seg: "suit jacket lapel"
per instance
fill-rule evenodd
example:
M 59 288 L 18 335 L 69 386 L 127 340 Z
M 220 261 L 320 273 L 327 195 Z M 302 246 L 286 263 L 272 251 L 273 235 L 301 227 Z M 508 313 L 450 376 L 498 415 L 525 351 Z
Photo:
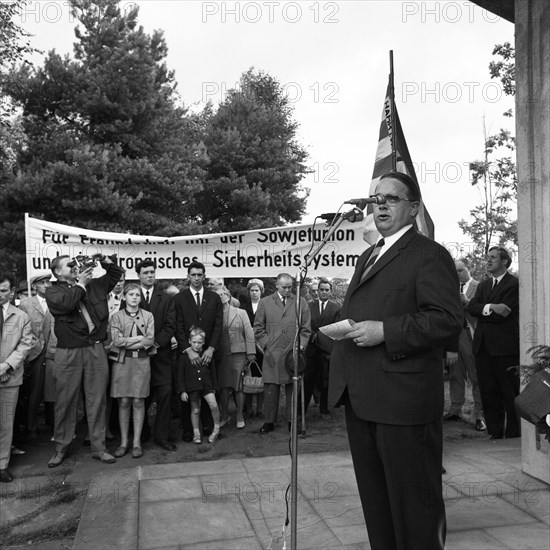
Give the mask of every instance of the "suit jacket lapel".
M 203 294 L 200 307 L 201 313 L 209 301 L 209 298 L 205 289 L 203 292 Z
M 414 227 L 410 229 L 403 235 L 376 261 L 363 281 L 361 283 L 361 279 L 364 267 L 370 257 L 375 246 L 370 247 L 365 254 L 365 256 L 358 265 L 351 283 L 352 291 L 357 287 L 361 286 L 397 257 L 399 256 L 400 250 L 406 246 L 410 240 L 417 232 Z
M 228 326 L 229 326 L 234 322 L 237 317 L 238 313 L 238 311 L 236 308 L 232 308 L 230 307 L 228 314 Z
M 351 281 L 349 287 L 349 294 L 354 291 L 359 284 L 365 266 L 372 253 L 373 248 L 374 250 L 374 245 L 367 249 L 359 259 L 358 263 Z
M 32 299 L 33 306 L 37 311 L 40 315 L 42 317 L 44 317 L 45 316 L 44 311 L 42 308 L 38 299 L 36 296 L 33 296 Z
M 322 317 L 320 313 L 320 300 L 315 300 L 313 310 L 311 316 L 311 320 L 312 324 L 315 322 L 319 323 Z
M 466 294 L 466 296 L 468 299 L 472 299 L 475 294 L 477 287 L 477 285 L 473 284 L 473 281 L 468 287 Z

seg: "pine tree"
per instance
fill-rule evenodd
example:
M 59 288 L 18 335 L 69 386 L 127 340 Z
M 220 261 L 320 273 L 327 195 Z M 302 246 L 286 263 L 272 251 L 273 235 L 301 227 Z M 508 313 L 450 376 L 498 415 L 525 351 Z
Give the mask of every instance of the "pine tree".
M 207 122 L 205 141 L 208 163 L 204 189 L 197 197 L 197 208 L 204 222 L 214 223 L 220 231 L 278 226 L 298 221 L 304 213 L 307 193 L 299 184 L 308 170 L 306 166 L 307 152 L 296 140 L 297 123 L 292 118 L 293 110 L 280 84 L 274 77 L 251 68 L 241 76 L 238 88 L 229 90 L 225 100 Z

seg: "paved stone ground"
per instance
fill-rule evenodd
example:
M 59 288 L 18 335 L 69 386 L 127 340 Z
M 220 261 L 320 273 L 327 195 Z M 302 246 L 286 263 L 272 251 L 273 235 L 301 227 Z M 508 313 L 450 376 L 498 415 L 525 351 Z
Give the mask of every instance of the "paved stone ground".
M 88 494 L 73 550 L 116 549 L 253 549 L 282 548 L 282 527 L 286 516 L 285 490 L 290 480 L 290 462 L 289 457 L 278 456 L 139 467 L 96 478 Z M 449 444 L 445 455 L 448 474 L 443 477 L 449 535 L 447 549 L 548 549 L 550 517 L 550 492 L 548 486 L 522 473 L 520 439 L 497 441 L 470 440 Z M 302 454 L 299 459 L 297 540 L 299 549 L 370 549 L 349 452 Z M 113 493 L 115 486 L 121 490 L 116 499 Z M 290 544 L 290 529 L 286 540 Z
M 191 524 L 198 532 L 190 539 L 168 539 L 167 548 L 190 543 L 199 548 L 268 548 L 272 536 L 280 537 L 284 511 L 281 488 L 291 474 L 287 435 L 284 420 L 276 432 L 267 436 L 256 434 L 263 420 L 248 421 L 245 430 L 236 430 L 234 422 L 215 445 L 195 446 L 179 442 L 177 453 L 170 453 L 146 444 L 144 457 L 137 461 L 128 456 L 111 465 L 103 465 L 90 459 L 89 449 L 82 447 L 82 434 L 75 440 L 74 451 L 61 467 L 51 470 L 45 466 L 54 449 L 46 431 L 36 443 L 22 446 L 28 453 L 13 458 L 10 467 L 16 477 L 13 483 L 0 485 L 0 545 L 4 548 L 28 548 L 50 550 L 84 547 L 95 549 L 116 547 L 110 541 L 111 533 L 122 531 L 128 535 L 119 548 L 153 547 L 146 534 L 158 524 L 166 532 Z M 448 472 L 444 478 L 449 527 L 448 548 L 547 548 L 548 532 L 548 488 L 521 472 L 520 440 L 489 442 L 486 434 L 473 431 L 471 404 L 468 400 L 463 410 L 465 421 L 445 424 L 444 462 Z M 366 548 L 366 534 L 355 492 L 342 413 L 338 410 L 330 421 L 321 417 L 313 406 L 308 413 L 307 437 L 299 439 L 299 475 L 305 498 L 299 507 L 300 541 L 309 542 L 308 522 L 319 522 L 333 533 L 327 540 L 339 541 L 335 547 Z M 192 510 L 201 510 L 212 509 L 213 524 L 200 523 Z M 226 531 L 236 525 L 245 536 L 232 542 Z M 138 525 L 153 525 L 145 531 L 130 529 L 137 508 Z M 170 526 L 160 520 L 171 507 L 175 509 Z M 91 534 L 110 535 L 101 542 L 88 538 Z M 103 519 L 113 522 L 104 524 L 94 516 L 99 508 Z M 266 483 L 260 494 L 255 483 Z M 533 541 L 526 536 L 525 530 L 532 531 Z M 274 541 L 271 549 L 280 548 L 279 542 Z M 258 515 L 264 511 L 267 515 L 262 520 Z

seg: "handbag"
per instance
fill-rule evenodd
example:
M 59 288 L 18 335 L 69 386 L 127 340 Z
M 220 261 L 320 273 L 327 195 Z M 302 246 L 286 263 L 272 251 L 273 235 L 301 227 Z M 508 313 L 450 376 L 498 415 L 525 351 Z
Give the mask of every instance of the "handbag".
M 532 375 L 530 380 L 521 392 L 515 399 L 514 402 L 518 415 L 533 424 L 538 425 L 550 412 L 550 367 L 546 367 Z
M 256 361 L 247 362 L 247 363 L 243 368 L 241 372 L 241 385 L 242 391 L 246 394 L 254 394 L 263 392 L 264 386 L 261 368 Z

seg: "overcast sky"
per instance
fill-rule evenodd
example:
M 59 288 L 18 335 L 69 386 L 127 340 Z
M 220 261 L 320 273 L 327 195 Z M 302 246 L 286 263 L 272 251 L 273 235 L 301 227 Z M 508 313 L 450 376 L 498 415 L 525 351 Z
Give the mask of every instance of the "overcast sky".
M 185 105 L 200 109 L 208 99 L 217 104 L 224 96 L 224 91 L 235 86 L 241 74 L 252 66 L 267 72 L 281 81 L 294 105 L 294 117 L 300 123 L 299 139 L 310 153 L 309 164 L 317 170 L 304 181 L 310 192 L 305 221 L 312 221 L 315 215 L 336 210 L 344 199 L 368 196 L 389 69 L 389 49 L 394 50 L 396 104 L 425 202 L 435 224 L 436 239 L 444 243 L 467 243 L 457 224 L 480 199 L 469 183 L 467 162 L 483 157 L 483 117 L 489 134 L 503 127 L 514 130 L 514 120 L 501 115 L 514 104 L 512 98 L 504 96 L 499 82 L 490 79 L 488 68 L 494 44 L 514 41 L 514 25 L 464 0 L 456 2 L 419 2 L 391 1 L 287 2 L 196 2 L 185 0 L 150 0 L 137 2 L 121 1 L 121 7 L 140 5 L 139 20 L 146 30 L 163 29 L 169 50 L 167 65 L 175 71 L 179 93 Z M 66 1 L 28 2 L 21 24 L 35 35 L 31 45 L 47 51 L 54 48 L 60 53 L 72 53 L 75 22 L 71 20 Z

